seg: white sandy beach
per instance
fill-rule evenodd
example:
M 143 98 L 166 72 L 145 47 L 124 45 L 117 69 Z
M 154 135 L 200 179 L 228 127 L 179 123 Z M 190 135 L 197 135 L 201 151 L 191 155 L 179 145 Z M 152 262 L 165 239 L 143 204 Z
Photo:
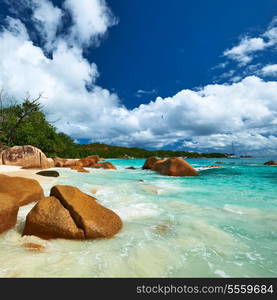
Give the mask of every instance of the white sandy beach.
M 55 182 L 57 178 L 53 177 L 47 177 L 35 174 L 41 170 L 37 169 L 23 169 L 19 166 L 12 166 L 4 165 L 0 165 L 0 174 L 11 176 L 23 177 L 37 180 L 41 185 L 49 185 Z M 47 169 L 50 170 L 52 169 Z

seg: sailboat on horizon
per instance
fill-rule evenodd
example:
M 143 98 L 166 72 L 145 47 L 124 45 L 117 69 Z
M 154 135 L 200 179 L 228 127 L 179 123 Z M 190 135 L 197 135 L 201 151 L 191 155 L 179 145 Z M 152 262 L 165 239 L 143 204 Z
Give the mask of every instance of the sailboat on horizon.
M 231 154 L 226 158 L 239 159 L 240 159 L 240 156 L 236 155 L 235 152 L 234 142 L 233 141 L 231 145 L 232 147 L 232 154 Z

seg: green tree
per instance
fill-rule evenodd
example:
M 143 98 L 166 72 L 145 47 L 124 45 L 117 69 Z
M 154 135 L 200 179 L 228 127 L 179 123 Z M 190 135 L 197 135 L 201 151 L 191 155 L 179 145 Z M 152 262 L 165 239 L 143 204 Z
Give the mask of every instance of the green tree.
M 1 90 L 0 95 L 0 129 L 1 137 L 0 135 L 1 142 L 9 146 L 14 144 L 16 140 L 16 136 L 18 136 L 18 132 L 26 123 L 30 123 L 30 121 L 34 121 L 33 115 L 39 112 L 41 108 L 39 101 L 42 95 L 41 94 L 36 98 L 31 100 L 29 95 L 25 98 L 22 104 L 14 104 L 12 99 L 5 96 L 3 90 Z
M 63 133 L 57 133 L 56 128 L 46 120 L 45 114 L 43 113 L 41 105 L 39 101 L 42 97 L 41 93 L 36 99 L 31 99 L 28 95 L 21 104 L 17 104 L 14 100 L 4 95 L 3 90 L 0 93 L 0 144 L 8 146 L 21 145 L 32 145 L 37 147 L 50 156 L 55 156 L 61 153 L 65 154 L 67 150 L 72 150 L 75 144 L 71 138 Z

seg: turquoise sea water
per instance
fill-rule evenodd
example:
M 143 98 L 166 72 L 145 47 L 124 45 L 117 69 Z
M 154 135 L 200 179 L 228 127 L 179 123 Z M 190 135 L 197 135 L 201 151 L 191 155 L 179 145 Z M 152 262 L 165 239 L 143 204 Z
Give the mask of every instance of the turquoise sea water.
M 6 233 L 0 240 L 0 276 L 15 277 L 224 277 L 277 277 L 277 166 L 262 166 L 266 159 L 187 159 L 201 174 L 197 177 L 172 177 L 162 176 L 154 172 L 140 169 L 145 160 L 137 159 L 109 159 L 119 170 L 105 170 L 89 169 L 91 173 L 80 173 L 67 169 L 58 169 L 61 175 L 54 184 L 74 185 L 97 198 L 100 203 L 110 208 L 119 214 L 124 224 L 122 231 L 112 238 L 92 241 L 77 241 L 57 240 L 45 241 L 32 237 L 20 237 L 19 233 L 24 223 L 24 217 L 31 207 L 30 205 L 21 209 L 17 228 Z M 21 249 L 22 239 L 42 244 L 47 249 L 42 253 L 34 253 Z M 216 160 L 226 162 L 221 168 L 205 168 L 205 166 L 215 164 Z M 138 170 L 125 170 L 130 166 L 138 167 Z M 47 195 L 51 186 L 45 186 Z

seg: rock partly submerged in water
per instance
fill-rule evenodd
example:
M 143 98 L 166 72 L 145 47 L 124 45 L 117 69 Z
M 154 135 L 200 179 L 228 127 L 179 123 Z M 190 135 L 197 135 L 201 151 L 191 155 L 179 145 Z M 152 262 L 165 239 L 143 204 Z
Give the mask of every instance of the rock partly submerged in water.
M 38 202 L 27 215 L 24 229 L 22 235 L 34 235 L 46 239 L 56 238 L 79 239 L 84 239 L 84 234 L 82 229 L 78 228 L 72 218 L 70 213 L 60 202 L 57 198 L 53 197 L 45 197 Z
M 53 158 L 54 162 L 56 167 L 76 167 L 74 166 L 83 167 L 92 167 L 96 164 L 97 164 L 100 159 L 101 158 L 97 155 L 93 155 L 80 159 L 66 159 L 57 157 Z
M 114 165 L 109 162 L 104 162 L 102 163 L 98 163 L 93 166 L 93 168 L 97 168 L 108 169 L 112 169 L 116 170 L 117 169 Z
M 103 162 L 99 163 L 100 159 L 101 158 L 97 155 L 93 155 L 80 159 L 67 159 L 59 158 L 57 157 L 53 159 L 56 167 L 64 167 L 75 168 L 77 171 L 77 167 L 82 168 L 86 167 L 87 168 L 93 168 L 112 169 L 116 169 L 116 167 L 109 162 Z
M 277 162 L 272 160 L 265 162 L 264 165 L 277 165 Z
M 32 202 L 37 201 L 44 197 L 44 192 L 42 188 L 38 182 L 36 180 L 27 178 L 9 176 L 0 174 L 0 192 L 6 193 L 11 196 L 15 198 L 18 202 L 19 206 L 22 206 L 28 204 Z
M 50 197 L 47 197 L 39 201 L 27 216 L 23 235 L 35 235 L 39 237 L 47 239 L 54 238 L 77 239 L 85 239 L 106 238 L 111 237 L 117 233 L 122 227 L 122 222 L 119 216 L 109 209 L 97 203 L 96 198 L 95 198 L 84 193 L 75 187 L 69 186 L 55 186 L 51 188 Z
M 0 233 L 1 233 L 15 226 L 19 207 L 30 203 L 31 202 L 40 200 L 44 197 L 44 193 L 42 188 L 39 183 L 35 180 L 26 178 L 18 177 L 13 177 L 5 175 L 0 174 Z
M 17 216 L 19 208 L 19 205 L 17 199 L 13 196 L 10 195 L 6 193 L 0 193 L 0 233 L 1 233 L 15 226 L 17 220 Z
M 173 158 L 169 158 L 161 160 L 156 161 L 153 165 L 151 169 L 152 170 L 158 172 L 162 175 L 171 176 L 197 176 L 199 175 L 197 171 L 187 162 L 184 160 L 180 158 L 175 157 Z
M 222 168 L 222 166 L 214 165 L 210 165 L 205 167 L 212 168 Z
M 86 173 L 91 173 L 89 171 L 80 166 L 72 166 L 74 167 L 70 167 L 70 169 L 75 170 L 79 172 Z
M 85 167 L 94 167 L 95 163 L 96 165 L 100 159 L 101 158 L 97 155 L 92 155 L 81 159 L 76 162 L 77 167 L 78 166 Z
M 127 167 L 124 169 L 134 170 L 138 169 L 132 166 L 129 167 Z
M 43 170 L 45 171 L 40 171 L 35 174 L 48 177 L 59 177 L 59 173 L 57 171 L 53 170 Z
M 110 237 L 117 233 L 121 229 L 122 225 L 121 218 L 112 211 L 101 205 L 97 203 L 96 198 L 95 198 L 84 193 L 77 188 L 69 186 L 54 186 L 51 190 L 50 195 L 56 197 L 60 200 L 64 207 L 70 210 L 71 214 L 75 220 L 76 224 L 85 231 L 85 237 L 91 239 L 101 237 Z
M 150 157 L 148 158 L 147 158 L 142 168 L 143 169 L 152 169 L 155 163 L 159 161 L 160 160 L 156 157 Z

